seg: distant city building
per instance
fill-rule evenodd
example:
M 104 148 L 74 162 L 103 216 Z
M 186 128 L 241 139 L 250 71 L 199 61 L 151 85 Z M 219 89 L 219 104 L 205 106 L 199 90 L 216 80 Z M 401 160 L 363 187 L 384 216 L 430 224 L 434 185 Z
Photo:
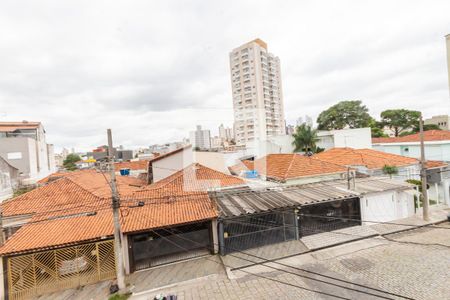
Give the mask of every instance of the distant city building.
M 18 170 L 19 174 L 20 183 L 24 185 L 34 184 L 39 180 L 47 176 L 51 173 L 55 172 L 55 162 L 53 149 L 53 145 L 46 143 L 44 126 L 39 122 L 32 122 L 25 121 L 21 122 L 0 122 L 0 156 L 10 165 Z
M 214 149 L 219 149 L 223 148 L 224 141 L 221 137 L 217 136 L 215 136 L 211 138 L 211 148 Z
M 433 116 L 433 117 L 429 119 L 425 119 L 424 122 L 425 125 L 437 125 L 442 130 L 450 130 L 450 115 L 439 115 L 437 116 Z
M 103 160 L 107 159 L 108 155 L 108 146 L 104 145 L 98 147 L 90 152 L 87 152 L 86 156 L 93 159 L 97 161 L 99 160 Z M 116 148 L 113 148 L 113 155 L 115 158 L 115 160 L 123 161 L 127 161 L 133 159 L 133 151 L 131 150 L 120 150 Z
M 304 116 L 306 117 L 299 117 L 297 120 L 297 124 L 295 125 L 299 126 L 303 124 L 305 124 L 312 127 L 313 125 L 313 121 L 311 117 L 307 115 Z
M 286 128 L 286 134 L 289 135 L 293 135 L 295 132 L 295 126 L 293 125 L 287 125 Z
M 231 141 L 233 138 L 234 140 L 233 132 L 232 128 L 226 127 L 225 128 L 223 124 L 222 123 L 219 127 L 219 138 L 223 140 L 221 141 Z
M 283 98 L 281 79 L 280 62 L 279 58 L 268 52 L 266 43 L 259 39 L 256 39 L 235 49 L 229 55 L 230 62 L 234 116 L 235 137 L 237 146 L 245 146 L 248 142 L 264 141 L 270 136 L 285 135 L 285 128 Z
M 198 148 L 203 150 L 210 149 L 211 147 L 211 141 L 210 130 L 202 130 L 201 126 L 197 124 L 196 130 L 190 132 L 190 141 L 192 145 L 194 148 Z

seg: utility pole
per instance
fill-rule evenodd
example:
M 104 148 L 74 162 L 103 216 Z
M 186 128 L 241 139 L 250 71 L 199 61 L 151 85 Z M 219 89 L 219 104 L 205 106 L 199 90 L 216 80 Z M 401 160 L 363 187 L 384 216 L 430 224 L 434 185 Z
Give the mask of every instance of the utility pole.
M 423 218 L 425 221 L 429 221 L 429 206 L 427 188 L 427 183 L 426 164 L 425 155 L 424 142 L 423 123 L 423 119 L 421 114 L 420 117 L 419 123 L 420 135 L 420 143 L 421 159 L 420 163 L 421 167 L 420 175 L 421 174 L 422 195 L 423 209 Z
M 351 189 L 351 185 L 350 182 L 351 184 L 350 171 L 350 167 L 347 167 L 347 190 L 350 190 Z
M 114 245 L 115 257 L 117 265 L 116 273 L 117 277 L 117 284 L 119 289 L 119 293 L 123 293 L 125 290 L 125 280 L 122 248 L 121 237 L 120 223 L 119 214 L 120 200 L 119 195 L 117 190 L 115 174 L 114 163 L 113 145 L 111 129 L 107 129 L 108 145 L 108 158 L 110 174 L 110 182 L 112 198 L 113 219 L 114 223 Z

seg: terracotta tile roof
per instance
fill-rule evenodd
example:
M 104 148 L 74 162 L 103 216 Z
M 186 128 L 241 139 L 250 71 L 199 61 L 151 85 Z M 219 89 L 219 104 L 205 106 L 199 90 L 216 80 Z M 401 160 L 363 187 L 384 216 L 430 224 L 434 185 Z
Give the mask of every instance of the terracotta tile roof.
M 448 163 L 442 162 L 444 161 L 429 160 L 427 161 L 426 161 L 425 165 L 427 169 L 439 168 L 448 166 Z
M 98 201 L 103 198 L 111 198 L 110 188 L 108 183 L 109 175 L 105 175 L 107 179 L 99 172 L 92 170 L 84 170 L 82 171 L 68 172 L 65 176 L 12 199 L 2 202 L 1 206 L 3 217 L 17 215 L 41 213 L 54 208 L 63 209 Z M 140 189 L 144 183 L 140 180 L 132 177 L 124 176 L 117 176 L 117 182 L 119 193 L 123 196 L 127 196 Z
M 254 162 L 250 160 L 242 160 L 237 164 L 228 168 L 230 172 L 231 173 L 235 175 L 241 175 L 239 174 L 243 171 L 247 171 L 255 169 L 254 168 Z
M 33 219 L 30 223 L 23 226 L 11 237 L 7 241 L 0 249 L 0 255 L 15 253 L 28 252 L 35 250 L 41 250 L 74 244 L 104 238 L 113 235 L 112 212 L 109 208 L 108 210 L 98 210 L 96 215 L 90 216 L 84 215 L 52 220 L 37 220 Z
M 197 163 L 195 163 L 153 184 L 147 186 L 140 190 L 133 193 L 133 197 L 136 199 L 150 195 L 156 190 L 161 190 L 168 195 L 183 194 L 186 192 L 193 192 L 206 191 L 210 188 L 233 186 L 246 184 L 243 180 L 237 177 L 225 174 Z
M 338 148 L 333 148 L 314 155 L 313 158 L 319 159 L 319 160 L 332 162 L 344 166 L 363 166 L 369 169 L 382 169 L 385 165 L 398 166 L 405 166 L 419 163 L 417 159 L 407 157 L 369 149 Z
M 270 154 L 254 161 L 253 166 L 252 163 L 243 163 L 245 167 L 251 170 L 254 169 L 260 174 L 264 175 L 269 178 L 281 181 L 303 177 L 319 176 L 322 175 L 340 173 L 346 172 L 346 168 L 340 165 L 335 164 L 331 162 L 322 161 L 306 156 L 293 153 L 295 154 Z M 240 165 L 232 167 L 235 170 L 239 170 Z
M 109 186 L 102 174 L 90 170 L 73 172 L 67 176 L 51 182 L 34 190 L 15 198 L 2 203 L 2 209 L 5 216 L 29 214 L 33 215 L 32 220 L 12 235 L 0 249 L 0 254 L 9 254 L 61 246 L 84 241 L 103 238 L 113 234 Z M 197 164 L 194 164 L 159 182 L 144 188 L 129 185 L 140 181 L 131 177 L 117 177 L 118 184 L 121 195 L 121 223 L 123 232 L 127 233 L 178 224 L 182 224 L 215 218 L 218 214 L 213 202 L 209 199 L 206 189 L 212 187 L 235 185 L 240 185 L 244 183 L 241 179 L 221 173 Z M 93 216 L 79 215 L 87 212 L 97 212 Z M 144 206 L 136 206 L 137 200 L 142 201 Z M 188 187 L 195 190 L 187 190 Z
M 0 122 L 0 132 L 12 132 L 18 129 L 35 129 L 39 127 L 41 123 L 39 122 Z
M 183 224 L 215 218 L 219 215 L 215 206 L 208 196 L 207 192 L 198 192 L 196 193 L 188 193 L 184 195 L 177 195 L 158 198 L 154 195 L 146 200 L 142 199 L 145 204 L 142 206 L 138 206 L 122 209 L 122 229 L 124 233 L 128 233 L 156 228 L 164 227 L 176 224 Z M 166 195 L 164 192 L 162 195 Z
M 372 138 L 372 144 L 389 143 L 401 143 L 416 142 L 420 142 L 420 137 L 419 133 L 400 137 L 388 137 L 376 138 Z M 450 131 L 446 130 L 429 130 L 424 132 L 424 141 L 450 141 Z
M 56 172 L 51 174 L 46 177 L 45 177 L 38 181 L 38 184 L 44 184 L 55 180 L 60 178 L 64 177 L 70 173 L 68 172 Z
M 118 162 L 114 164 L 115 168 L 116 171 L 120 171 L 122 169 L 139 170 L 143 170 L 147 171 L 149 162 L 148 160 L 140 160 L 138 161 L 122 162 Z

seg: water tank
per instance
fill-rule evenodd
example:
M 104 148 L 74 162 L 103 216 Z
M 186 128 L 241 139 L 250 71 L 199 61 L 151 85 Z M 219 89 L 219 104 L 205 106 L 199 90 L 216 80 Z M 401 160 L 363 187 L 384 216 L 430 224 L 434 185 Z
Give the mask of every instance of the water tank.
M 130 169 L 120 169 L 120 175 L 123 176 L 129 176 L 130 174 Z

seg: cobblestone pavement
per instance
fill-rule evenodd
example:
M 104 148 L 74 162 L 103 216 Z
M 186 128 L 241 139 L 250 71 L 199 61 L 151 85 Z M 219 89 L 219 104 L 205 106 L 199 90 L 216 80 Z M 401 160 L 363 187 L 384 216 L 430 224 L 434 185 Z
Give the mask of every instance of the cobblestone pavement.
M 280 261 L 289 265 L 342 279 L 398 294 L 415 299 L 450 299 L 450 248 L 450 229 L 432 228 L 423 228 L 387 236 L 387 239 L 379 237 L 347 244 L 313 253 L 296 256 Z M 152 299 L 157 293 L 170 294 L 176 294 L 179 300 L 198 299 L 335 299 L 337 298 L 301 289 L 297 286 L 332 294 L 347 299 L 380 299 L 380 298 L 300 277 L 299 274 L 343 285 L 344 283 L 330 280 L 316 275 L 311 275 L 297 269 L 288 268 L 274 263 L 269 264 L 250 267 L 237 271 L 233 271 L 234 279 L 222 278 L 207 278 L 144 294 L 133 295 L 132 299 Z M 368 291 L 357 286 L 344 284 L 348 287 Z M 384 296 L 391 299 L 401 299 L 394 296 L 385 294 Z M 267 266 L 282 269 L 281 271 L 272 269 Z M 282 271 L 285 270 L 295 274 L 290 274 Z M 450 228 L 448 224 L 440 225 Z M 263 276 L 271 279 L 266 279 L 257 276 Z

